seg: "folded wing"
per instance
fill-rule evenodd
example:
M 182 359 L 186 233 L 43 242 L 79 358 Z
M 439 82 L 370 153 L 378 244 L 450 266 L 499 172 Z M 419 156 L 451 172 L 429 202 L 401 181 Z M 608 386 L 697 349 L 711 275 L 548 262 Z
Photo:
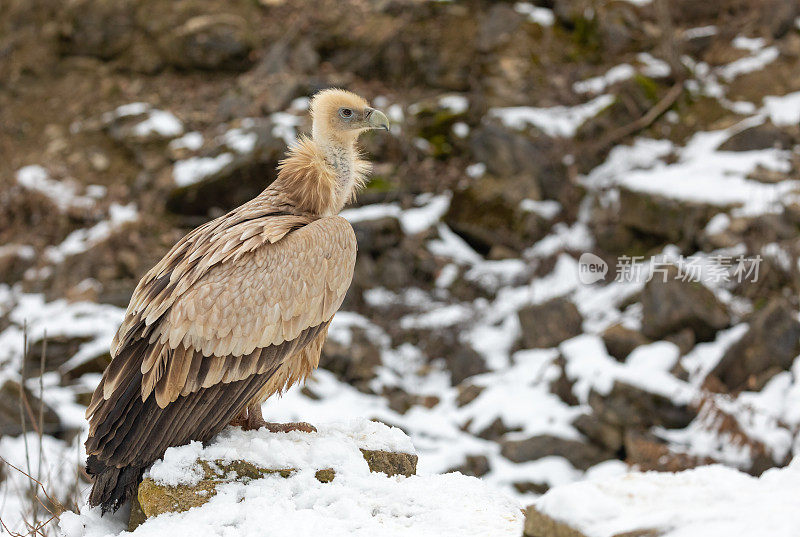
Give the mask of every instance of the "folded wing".
M 140 282 L 114 344 L 113 357 L 86 413 L 91 425 L 86 452 L 106 466 L 146 465 L 161 456 L 166 448 L 195 439 L 204 441 L 218 432 L 260 391 L 285 361 L 324 334 L 332 317 L 341 304 L 352 278 L 356 251 L 355 235 L 349 223 L 340 217 L 328 217 L 308 222 L 297 216 L 269 214 L 222 227 L 198 227 L 206 236 L 187 236 Z

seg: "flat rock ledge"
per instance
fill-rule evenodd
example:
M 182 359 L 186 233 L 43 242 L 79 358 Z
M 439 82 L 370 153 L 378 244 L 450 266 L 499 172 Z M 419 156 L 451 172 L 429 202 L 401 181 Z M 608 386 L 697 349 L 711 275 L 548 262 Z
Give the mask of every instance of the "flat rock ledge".
M 262 468 L 248 461 L 236 460 L 231 462 L 198 460 L 204 475 L 196 485 L 185 485 L 171 486 L 160 484 L 150 478 L 145 478 L 139 486 L 137 496 L 132 500 L 128 531 L 133 531 L 147 519 L 160 514 L 182 512 L 206 503 L 215 495 L 217 486 L 234 481 L 246 482 L 273 474 L 277 474 L 284 478 L 290 477 L 299 469 L 295 468 Z M 377 450 L 359 449 L 372 472 L 383 473 L 390 477 L 397 475 L 410 476 L 416 474 L 418 456 L 414 454 Z M 336 471 L 332 468 L 324 468 L 316 471 L 315 476 L 319 482 L 328 483 L 335 479 Z

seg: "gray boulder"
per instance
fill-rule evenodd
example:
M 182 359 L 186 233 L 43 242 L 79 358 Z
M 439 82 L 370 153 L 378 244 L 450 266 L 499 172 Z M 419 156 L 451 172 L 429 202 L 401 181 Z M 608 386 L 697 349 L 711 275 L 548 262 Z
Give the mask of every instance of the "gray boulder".
M 522 330 L 522 337 L 523 345 L 527 348 L 546 348 L 553 347 L 566 340 L 581 334 L 583 319 L 576 306 L 569 300 L 563 297 L 558 297 L 541 304 L 529 306 L 520 310 L 518 315 Z
M 698 341 L 712 340 L 717 331 L 728 326 L 730 322 L 730 317 L 725 307 L 710 290 L 698 282 L 684 281 L 676 277 L 678 273 L 678 268 L 670 265 L 665 276 L 658 273 L 647 283 L 643 291 L 641 300 L 643 309 L 642 331 L 645 336 L 654 339 L 659 339 L 687 328 L 693 331 Z
M 756 388 L 761 386 L 777 372 L 789 369 L 800 352 L 800 323 L 796 318 L 796 311 L 784 298 L 774 298 L 762 309 L 753 315 L 748 332 L 727 351 L 710 375 L 719 379 L 724 386 L 731 391 Z

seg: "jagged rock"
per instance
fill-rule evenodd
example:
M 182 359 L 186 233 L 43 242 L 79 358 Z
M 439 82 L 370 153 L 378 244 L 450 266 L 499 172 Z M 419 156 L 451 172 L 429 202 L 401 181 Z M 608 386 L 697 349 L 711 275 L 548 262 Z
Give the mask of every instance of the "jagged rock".
M 747 151 L 773 148 L 784 149 L 790 149 L 794 144 L 793 137 L 786 131 L 769 122 L 745 129 L 733 135 L 718 148 L 724 151 Z
M 586 537 L 586 535 L 563 522 L 558 521 L 539 511 L 535 506 L 531 505 L 525 511 L 526 518 L 524 528 L 524 537 Z
M 51 199 L 39 192 L 30 190 L 18 185 L 12 185 L 4 188 L 0 191 L 0 244 L 9 245 L 13 243 L 44 246 L 48 244 L 59 244 L 76 226 L 74 217 L 84 217 L 71 207 L 67 209 L 66 214 L 60 210 Z
M 484 389 L 484 387 L 471 384 L 459 384 L 457 387 L 458 394 L 456 398 L 456 404 L 460 407 L 467 405 L 478 397 Z
M 487 457 L 483 455 L 467 455 L 463 464 L 457 467 L 452 468 L 447 472 L 459 472 L 465 475 L 480 477 L 488 473 L 491 468 Z
M 20 414 L 21 396 L 19 383 L 8 379 L 0 388 L 0 437 L 7 436 L 17 436 L 23 434 L 23 425 Z M 27 403 L 25 407 L 25 431 L 30 432 L 38 429 L 40 407 L 42 408 L 42 432 L 57 437 L 65 433 L 65 429 L 55 411 L 46 404 L 42 407 L 42 402 L 26 388 L 24 392 Z
M 469 106 L 463 108 L 444 105 L 439 99 L 420 102 L 416 104 L 414 114 L 414 124 L 420 138 L 428 141 L 430 154 L 439 159 L 445 159 L 453 154 L 466 149 L 467 141 L 463 139 L 454 132 L 454 125 L 459 122 L 465 123 L 468 119 Z
M 509 432 L 519 431 L 521 429 L 508 427 L 503 421 L 502 418 L 498 417 L 487 426 L 475 434 L 477 436 L 486 440 L 496 441 Z
M 629 10 L 623 8 L 624 4 L 617 4 L 612 7 L 599 10 L 597 28 L 602 48 L 606 54 L 618 55 L 623 53 L 630 49 L 636 38 L 634 34 L 641 22 L 637 17 L 631 15 Z
M 530 505 L 525 511 L 526 518 L 523 533 L 523 537 L 587 537 L 587 535 L 566 523 L 555 519 L 537 509 L 534 505 Z M 665 532 L 657 529 L 642 529 L 615 534 L 610 537 L 658 537 Z
M 237 15 L 219 13 L 212 15 L 201 15 L 191 18 L 162 38 L 159 44 L 171 64 L 181 68 L 191 68 L 209 70 L 244 70 L 252 65 L 251 52 L 254 46 L 254 40 L 247 26 L 247 21 Z
M 356 222 L 353 225 L 359 246 L 359 252 L 377 256 L 390 249 L 398 247 L 402 241 L 404 236 L 403 231 L 397 218 L 391 217 L 384 217 L 376 219 Z
M 670 3 L 670 12 L 677 22 L 681 24 L 694 25 L 709 21 L 714 20 L 718 17 L 721 9 L 729 9 L 738 1 L 734 0 L 720 0 L 719 2 L 711 3 L 696 2 L 691 0 L 676 0 Z
M 762 309 L 753 315 L 748 332 L 727 351 L 710 375 L 719 379 L 726 388 L 731 391 L 756 388 L 756 384 L 763 384 L 770 377 L 779 371 L 788 370 L 800 351 L 800 325 L 795 316 L 795 309 L 783 298 L 774 298 Z M 764 374 L 768 375 L 766 380 Z
M 437 396 L 431 395 L 426 396 L 417 394 L 411 394 L 399 387 L 384 388 L 382 394 L 388 401 L 388 404 L 391 409 L 403 415 L 414 406 L 418 404 L 427 408 L 432 408 L 438 404 L 440 400 Z
M 519 320 L 521 325 L 523 345 L 527 348 L 546 348 L 553 347 L 566 340 L 581 334 L 583 319 L 576 306 L 569 300 L 563 297 L 557 297 L 542 304 L 532 305 L 519 310 Z
M 485 17 L 481 17 L 481 22 L 478 30 L 477 41 L 478 50 L 489 51 L 507 43 L 514 37 L 523 21 L 522 15 L 516 12 L 511 6 L 503 4 L 495 4 L 489 10 Z
M 420 329 L 409 333 L 413 341 L 419 341 L 419 347 L 429 360 L 444 359 L 451 376 L 451 383 L 455 386 L 459 385 L 468 378 L 488 371 L 485 359 L 468 344 L 461 340 L 459 331 L 453 330 L 444 331 L 440 330 L 428 330 Z
M 501 126 L 489 123 L 475 129 L 470 138 L 470 146 L 471 152 L 477 161 L 485 163 L 487 173 L 500 177 L 508 177 L 517 175 L 521 173 L 535 173 L 538 168 L 531 160 L 530 153 L 536 154 L 534 144 L 526 137 L 508 130 Z
M 165 143 L 183 133 L 183 123 L 170 112 L 155 108 L 141 102 L 141 106 L 134 104 L 134 108 L 124 111 L 116 110 L 104 114 L 102 118 L 103 129 L 111 139 L 123 145 L 132 151 L 138 153 L 144 148 L 150 148 L 159 153 L 161 158 Z M 138 157 L 141 163 L 143 157 L 139 153 Z M 149 123 L 153 117 L 153 123 Z
M 655 81 L 640 74 L 633 78 L 616 84 L 613 92 L 614 100 L 599 113 L 589 118 L 576 130 L 575 139 L 583 143 L 583 149 L 575 155 L 575 163 L 579 172 L 584 173 L 598 165 L 603 161 L 612 147 L 614 142 L 610 135 L 622 127 L 639 118 L 653 106 L 659 97 L 659 93 L 663 93 L 667 91 L 666 85 L 659 86 Z M 594 33 L 593 29 L 584 27 L 583 32 Z M 601 36 L 591 36 L 595 39 Z M 595 23 L 589 23 L 592 27 Z M 584 17 L 583 22 L 587 22 Z
M 618 219 L 621 224 L 636 232 L 650 236 L 653 245 L 657 245 L 662 242 L 670 242 L 681 247 L 690 244 L 711 218 L 720 208 L 708 205 L 669 198 L 655 194 L 635 191 L 625 188 L 620 188 Z
M 796 2 L 792 0 L 771 0 L 760 9 L 761 21 L 768 29 L 774 38 L 778 38 L 782 37 L 792 30 L 796 25 L 797 18 L 800 17 L 800 5 Z
M 687 426 L 696 415 L 696 411 L 684 404 L 677 404 L 668 398 L 620 381 L 615 381 L 609 394 L 603 395 L 592 390 L 589 395 L 588 401 L 598 419 L 604 423 L 620 430 L 620 434 L 627 429 L 644 430 L 656 425 L 668 428 L 682 428 Z
M 426 288 L 431 286 L 440 267 L 430 252 L 426 250 L 422 244 L 424 234 L 417 237 L 406 237 L 397 247 L 379 252 L 361 252 L 357 259 L 354 273 L 353 284 L 344 304 L 343 309 L 358 309 L 355 304 L 364 305 L 359 301 L 364 290 L 376 287 L 384 287 L 391 290 L 401 290 L 412 286 Z
M 135 22 L 134 3 L 126 0 L 81 0 L 65 6 L 65 11 L 62 15 L 65 20 L 61 27 L 60 43 L 63 52 L 67 54 L 94 56 L 106 60 L 113 58 L 127 49 L 133 40 Z
M 364 330 L 358 327 L 352 327 L 352 339 L 346 345 L 332 338 L 328 338 L 324 344 L 319 366 L 333 372 L 342 380 L 363 389 L 367 388 L 366 384 L 376 376 L 375 368 L 381 365 L 381 355 L 379 347 L 369 338 Z
M 696 342 L 696 338 L 694 332 L 689 328 L 685 328 L 682 330 L 664 337 L 664 340 L 674 344 L 678 347 L 681 355 L 685 354 L 693 348 Z
M 44 370 L 49 371 L 57 370 L 78 351 L 81 346 L 92 338 L 84 337 L 69 337 L 61 336 L 59 337 L 48 337 L 46 341 L 42 340 L 38 340 L 29 341 L 29 351 L 27 355 L 27 371 L 31 374 L 39 372 L 41 365 L 40 359 L 43 353 L 45 357 Z
M 741 282 L 736 281 L 733 291 L 736 295 L 745 297 L 757 303 L 763 302 L 764 297 L 777 296 L 795 296 L 800 288 L 800 279 L 797 271 L 792 269 L 798 256 L 796 249 L 791 246 L 782 250 L 788 255 L 783 259 L 779 259 L 769 256 L 763 256 L 758 264 L 757 278 L 755 274 L 742 278 Z M 792 245 L 795 241 L 791 240 L 782 243 Z
M 682 281 L 678 275 L 678 268 L 670 265 L 666 270 L 666 274 L 657 274 L 646 284 L 641 297 L 643 312 L 642 331 L 645 336 L 654 339 L 660 339 L 667 335 L 689 328 L 693 331 L 698 341 L 712 340 L 717 331 L 729 325 L 730 319 L 725 307 L 710 290 L 698 282 Z
M 87 373 L 102 373 L 111 361 L 111 357 L 109 353 L 105 353 L 84 361 L 72 365 L 66 364 L 59 368 L 62 378 L 67 381 L 74 380 Z
M 572 28 L 577 24 L 581 22 L 585 23 L 587 14 L 593 13 L 594 3 L 590 0 L 552 0 L 552 9 L 559 22 L 568 27 Z
M 579 431 L 596 444 L 604 447 L 610 451 L 616 453 L 623 445 L 623 432 L 619 426 L 606 422 L 600 419 L 594 414 L 582 414 L 575 419 L 572 424 Z
M 577 469 L 585 470 L 605 460 L 614 458 L 613 454 L 591 444 L 575 440 L 565 439 L 549 435 L 539 435 L 523 440 L 505 440 L 500 442 L 502 455 L 512 461 L 517 463 L 535 460 L 549 456 L 561 456 L 565 458 Z
M 370 450 L 360 449 L 372 472 L 384 473 L 388 476 L 402 475 L 407 477 L 416 474 L 416 467 L 419 457 L 415 454 L 399 453 L 377 450 Z
M 7 244 L 4 246 L 0 247 L 0 281 L 9 282 L 19 281 L 23 276 L 25 271 L 35 263 L 35 253 L 32 247 L 19 244 Z
M 482 356 L 469 346 L 461 345 L 456 348 L 446 358 L 447 366 L 451 373 L 451 381 L 454 386 L 462 383 L 465 379 L 488 371 L 486 363 Z
M 638 331 L 626 328 L 618 323 L 606 329 L 602 334 L 602 338 L 609 354 L 622 363 L 632 351 L 639 346 L 649 344 L 650 340 Z
M 165 513 L 183 512 L 206 503 L 215 495 L 217 486 L 230 481 L 259 479 L 271 474 L 279 475 L 284 478 L 288 478 L 297 470 L 293 468 L 262 468 L 248 461 L 238 460 L 230 462 L 198 460 L 204 475 L 197 484 L 172 486 L 160 484 L 149 478 L 143 479 L 139 486 L 137 496 L 132 503 L 128 530 L 132 531 L 148 518 Z M 360 449 L 371 471 L 384 473 L 388 476 L 401 475 L 408 476 L 416 474 L 417 455 L 412 454 Z M 319 470 L 314 474 L 319 482 L 326 483 L 333 481 L 336 476 L 335 470 L 328 468 Z
M 511 484 L 519 493 L 523 494 L 528 493 L 543 494 L 548 491 L 550 487 L 547 483 L 528 481 L 517 481 Z
M 625 433 L 624 442 L 627 463 L 636 465 L 641 471 L 677 472 L 717 462 L 707 457 L 697 457 L 683 453 L 676 453 L 669 449 L 666 443 L 656 438 L 651 434 L 633 431 Z
M 531 180 L 510 181 L 487 176 L 476 179 L 465 189 L 456 191 L 453 195 L 450 206 L 444 218 L 446 223 L 478 251 L 488 255 L 493 247 L 500 246 L 520 251 L 542 237 L 549 227 L 548 221 L 538 214 L 524 210 L 520 203 L 525 199 L 540 199 L 538 188 Z
M 559 369 L 559 375 L 550 383 L 550 391 L 559 397 L 562 401 L 571 406 L 578 406 L 580 402 L 573 391 L 575 381 L 569 378 L 566 373 L 566 360 L 561 354 L 555 360 L 554 365 Z
M 540 181 L 545 179 L 551 169 L 550 158 L 557 150 L 556 146 L 552 139 L 542 135 L 533 138 L 510 130 L 502 126 L 488 122 L 481 125 L 474 130 L 469 140 L 470 151 L 475 161 L 485 163 L 487 173 L 492 176 L 508 178 L 518 176 L 522 176 L 533 180 L 531 188 L 537 188 L 547 196 L 552 197 Z

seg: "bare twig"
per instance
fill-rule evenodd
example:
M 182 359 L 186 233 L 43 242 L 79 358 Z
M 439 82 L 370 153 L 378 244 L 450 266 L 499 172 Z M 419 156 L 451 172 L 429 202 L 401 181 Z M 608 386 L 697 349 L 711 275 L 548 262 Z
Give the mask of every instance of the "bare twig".
M 25 320 L 23 326 L 23 350 L 20 371 L 21 376 L 19 384 L 20 400 L 20 423 L 25 449 L 26 466 L 30 474 L 31 470 L 30 460 L 25 411 L 26 408 L 30 415 L 32 423 L 34 423 L 32 412 L 28 403 L 25 391 L 26 366 L 28 351 L 28 329 L 27 320 Z
M 42 347 L 42 351 L 40 356 L 39 395 L 40 400 L 38 422 L 38 440 L 39 444 L 37 472 L 37 476 L 41 479 L 42 475 L 43 440 L 43 425 L 44 403 L 44 388 L 43 379 L 45 368 L 45 362 L 47 346 L 47 334 L 45 329 Z M 38 506 L 34 502 L 32 515 L 34 525 L 38 517 Z
M 52 497 L 47 491 L 43 483 L 20 468 L 12 464 L 2 456 L 0 456 L 0 461 L 29 479 L 35 485 L 35 489 L 41 489 L 41 491 L 54 510 L 52 510 L 39 500 L 45 510 L 56 518 L 64 511 L 63 505 L 57 500 Z
M 613 131 L 600 143 L 601 147 L 609 147 L 630 136 L 650 126 L 674 104 L 683 92 L 684 88 L 684 84 L 682 80 L 675 83 L 670 89 L 664 97 L 642 116 L 636 120 Z
M 7 533 L 12 537 L 29 537 L 30 535 L 34 535 L 39 534 L 43 536 L 45 535 L 43 528 L 52 521 L 57 518 L 54 514 L 48 519 L 36 525 L 27 524 L 30 531 L 25 534 L 19 532 L 11 531 L 7 526 L 0 517 L 0 527 Z

